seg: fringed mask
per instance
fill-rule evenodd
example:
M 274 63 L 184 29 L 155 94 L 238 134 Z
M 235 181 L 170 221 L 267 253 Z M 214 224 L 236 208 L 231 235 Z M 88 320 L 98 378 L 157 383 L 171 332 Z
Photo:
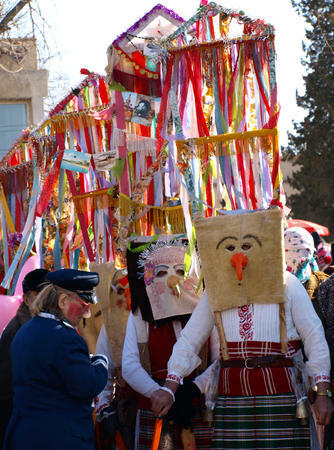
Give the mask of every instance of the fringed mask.
M 313 237 L 308 231 L 300 227 L 293 227 L 286 230 L 284 234 L 285 254 L 285 259 L 287 266 L 287 270 L 294 274 L 304 284 L 310 277 L 312 271 L 318 271 L 319 269 L 314 256 L 315 250 Z
M 190 277 L 184 280 L 184 261 L 186 249 L 181 243 L 160 241 L 152 245 L 142 253 L 138 263 L 138 268 L 143 272 L 139 275 L 143 276 L 152 311 L 153 317 L 155 321 L 171 317 L 191 314 L 198 302 L 200 293 L 196 294 L 198 279 Z
M 207 218 L 194 218 L 197 240 L 203 271 L 205 285 L 210 305 L 213 311 L 220 311 L 249 304 L 281 303 L 285 302 L 283 243 L 283 230 L 281 212 L 279 208 L 267 210 L 256 211 L 249 213 L 238 213 Z

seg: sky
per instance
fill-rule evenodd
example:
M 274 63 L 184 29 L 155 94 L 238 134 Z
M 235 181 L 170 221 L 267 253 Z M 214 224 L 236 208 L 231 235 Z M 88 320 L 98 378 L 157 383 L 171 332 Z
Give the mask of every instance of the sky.
M 113 40 L 157 4 L 158 0 L 43 0 L 39 3 L 43 14 L 50 28 L 50 46 L 52 50 L 60 55 L 50 63 L 49 67 L 51 78 L 55 72 L 65 74 L 68 81 L 68 92 L 79 84 L 83 77 L 80 73 L 80 69 L 84 67 L 94 72 L 105 74 L 105 67 L 107 63 L 106 50 Z M 303 93 L 303 78 L 304 69 L 301 64 L 302 52 L 302 43 L 305 31 L 305 25 L 302 17 L 298 16 L 291 4 L 290 0 L 239 0 L 222 0 L 217 2 L 222 6 L 236 10 L 243 10 L 249 17 L 263 19 L 273 25 L 276 31 L 277 71 L 278 88 L 281 111 L 279 126 L 281 145 L 287 145 L 287 130 L 293 131 L 292 120 L 301 121 L 305 112 L 296 106 L 296 91 Z M 160 2 L 166 7 L 173 10 L 187 21 L 196 11 L 200 1 L 186 0 L 166 0 Z

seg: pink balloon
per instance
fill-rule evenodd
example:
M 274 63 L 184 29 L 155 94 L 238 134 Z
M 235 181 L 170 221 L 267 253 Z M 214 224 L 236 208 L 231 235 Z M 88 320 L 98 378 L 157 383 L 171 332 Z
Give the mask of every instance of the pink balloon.
M 20 295 L 8 296 L 4 295 L 0 295 L 0 312 L 1 310 L 0 319 L 0 334 L 1 334 L 3 330 L 7 325 L 11 319 L 15 316 L 17 310 L 22 300 L 22 296 Z
M 29 257 L 23 266 L 16 285 L 14 295 L 21 295 L 23 294 L 22 285 L 23 280 L 26 275 L 31 271 L 35 269 L 40 268 L 40 260 L 39 256 L 35 255 L 30 257 Z
M 23 295 L 22 282 L 25 276 L 31 271 L 35 269 L 40 268 L 40 259 L 37 255 L 29 257 L 25 263 L 22 269 L 17 282 L 15 290 L 14 296 L 0 295 L 0 336 L 3 330 L 14 316 L 23 299 Z

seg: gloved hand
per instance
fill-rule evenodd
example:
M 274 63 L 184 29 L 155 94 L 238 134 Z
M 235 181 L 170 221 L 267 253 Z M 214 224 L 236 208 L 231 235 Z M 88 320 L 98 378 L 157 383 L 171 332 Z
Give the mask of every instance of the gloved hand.
M 99 420 L 99 424 L 101 436 L 103 440 L 107 438 L 107 439 L 114 440 L 116 431 L 118 428 L 118 422 L 116 410 L 114 405 L 105 408 L 100 412 L 98 420 Z
M 201 394 L 200 390 L 194 382 L 189 381 L 179 386 L 175 394 L 175 401 L 173 405 L 166 416 L 166 421 L 171 421 L 179 425 L 183 428 L 191 428 L 191 420 L 195 413 L 195 408 L 193 404 L 195 398 L 199 398 Z

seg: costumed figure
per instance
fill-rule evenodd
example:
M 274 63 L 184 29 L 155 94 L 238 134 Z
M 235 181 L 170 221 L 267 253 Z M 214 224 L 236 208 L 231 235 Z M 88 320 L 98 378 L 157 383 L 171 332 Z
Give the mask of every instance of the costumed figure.
M 126 270 L 118 270 L 113 263 L 96 264 L 91 262 L 90 268 L 99 274 L 100 282 L 96 289 L 96 293 L 103 320 L 103 325 L 96 344 L 96 352 L 106 355 L 108 359 L 108 381 L 104 389 L 95 399 L 95 414 L 96 420 L 99 424 L 100 438 L 102 450 L 116 448 L 117 443 L 121 438 L 127 449 L 133 448 L 135 420 L 135 408 L 127 387 L 121 376 L 121 365 L 123 345 L 127 321 L 130 310 L 130 293 Z
M 313 303 L 314 307 L 320 318 L 324 327 L 326 337 L 330 352 L 331 370 L 331 385 L 332 399 L 333 401 L 334 389 L 334 275 L 332 275 L 320 285 L 318 289 L 317 295 Z M 324 440 L 324 449 L 334 449 L 334 417 L 332 417 L 331 423 L 325 427 Z
M 333 274 L 331 264 L 332 264 L 331 245 L 324 240 L 315 230 L 311 234 L 313 238 L 314 242 L 315 249 L 317 262 L 320 270 L 324 272 L 329 274 Z
M 19 307 L 15 315 L 5 328 L 0 339 L 0 448 L 2 449 L 6 428 L 12 413 L 13 405 L 13 399 L 14 395 L 12 383 L 12 367 L 10 353 L 10 346 L 17 332 L 25 323 L 31 319 L 30 307 L 37 295 L 46 283 L 46 275 L 49 271 L 45 269 L 35 269 L 27 274 L 22 281 L 23 297 L 23 301 Z
M 15 450 L 23 448 L 27 450 L 54 450 L 65 449 L 90 450 L 94 448 L 94 433 L 92 413 L 92 399 L 101 392 L 107 381 L 107 359 L 103 354 L 90 357 L 87 345 L 76 329 L 83 316 L 89 311 L 89 306 L 92 301 L 93 289 L 99 282 L 98 274 L 72 269 L 62 269 L 47 274 L 47 284 L 38 295 L 31 306 L 33 318 L 19 329 L 13 341 L 11 348 L 14 396 L 14 410 L 7 429 L 4 446 L 4 450 Z
M 135 448 L 140 450 L 151 449 L 153 440 L 156 448 L 172 449 L 177 448 L 188 448 L 189 442 L 199 448 L 211 448 L 212 428 L 202 420 L 200 398 L 202 384 L 206 385 L 204 379 L 195 378 L 195 372 L 190 375 L 189 380 L 175 393 L 175 404 L 169 416 L 161 423 L 151 410 L 151 403 L 155 395 L 163 389 L 162 385 L 167 373 L 167 362 L 171 354 L 173 346 L 198 302 L 196 290 L 198 283 L 198 277 L 189 277 L 184 281 L 184 261 L 186 250 L 182 242 L 170 241 L 158 241 L 139 253 L 140 247 L 128 250 L 127 259 L 128 276 L 131 293 L 131 312 L 128 321 L 122 359 L 122 373 L 125 380 L 137 392 L 138 402 Z M 208 352 L 207 341 L 202 344 L 204 354 Z
M 284 235 L 285 259 L 287 266 L 287 270 L 295 275 L 304 286 L 308 293 L 312 301 L 313 301 L 316 295 L 319 284 L 330 276 L 320 270 L 315 257 L 315 249 L 314 240 L 311 234 L 303 228 L 299 227 L 293 227 L 285 230 Z
M 285 230 L 284 235 L 285 259 L 287 266 L 287 270 L 295 275 L 304 286 L 312 301 L 312 302 L 316 299 L 318 289 L 321 283 L 330 276 L 319 269 L 315 244 L 314 236 L 302 227 L 293 227 Z M 324 432 L 324 425 L 316 425 L 317 432 L 320 450 L 323 450 Z M 314 400 L 312 394 L 310 397 L 311 401 Z
M 304 288 L 297 278 L 284 270 L 282 216 L 278 207 L 269 210 L 194 219 L 206 290 L 176 344 L 169 362 L 165 386 L 174 391 L 185 376 L 193 371 L 200 362 L 198 353 L 215 323 L 218 330 L 221 353 L 221 364 L 217 399 L 215 409 L 215 427 L 212 448 L 226 449 L 237 448 L 284 448 L 310 449 L 310 430 L 296 418 L 299 389 L 294 361 L 298 357 L 302 344 L 307 358 L 306 369 L 318 391 L 314 406 L 318 422 L 324 424 L 329 423 L 333 407 L 328 397 L 329 377 L 329 353 L 322 325 Z M 169 392 L 161 391 L 151 407 L 159 417 L 166 413 L 173 401 Z

